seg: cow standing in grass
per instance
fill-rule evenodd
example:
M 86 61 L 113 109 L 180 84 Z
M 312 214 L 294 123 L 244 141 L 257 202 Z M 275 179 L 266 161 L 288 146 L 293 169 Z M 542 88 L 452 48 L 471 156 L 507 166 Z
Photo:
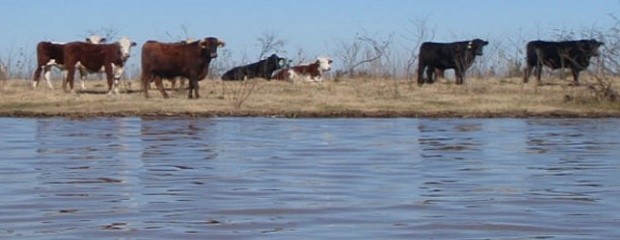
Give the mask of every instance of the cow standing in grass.
M 66 90 L 66 83 L 70 84 L 69 85 L 72 92 L 74 88 L 74 79 L 75 71 L 78 70 L 81 72 L 96 72 L 105 71 L 108 85 L 108 94 L 114 93 L 118 95 L 118 86 L 120 78 L 124 71 L 124 67 L 125 63 L 129 57 L 130 48 L 137 44 L 126 38 L 122 38 L 118 42 L 110 44 L 101 44 L 97 45 L 88 43 L 78 42 L 67 43 L 64 48 L 65 67 L 67 70 L 67 75 L 62 87 Z
M 417 73 L 419 77 L 417 81 L 419 85 L 426 83 L 433 83 L 437 80 L 433 76 L 437 70 L 443 71 L 447 69 L 454 69 L 456 79 L 456 83 L 460 85 L 464 83 L 464 76 L 466 71 L 473 63 L 476 56 L 481 56 L 483 53 L 483 47 L 489 44 L 488 42 L 481 39 L 474 39 L 470 41 L 466 41 L 447 43 L 424 42 L 420 47 Z M 426 72 L 427 78 L 424 78 L 424 72 Z
M 35 70 L 32 85 L 33 89 L 37 87 L 42 73 L 50 89 L 54 89 L 53 88 L 50 77 L 52 67 L 57 67 L 62 71 L 63 79 L 66 77 L 66 70 L 64 64 L 64 51 L 65 43 L 58 43 L 46 41 L 38 42 L 36 50 L 37 52 L 37 66 Z M 105 43 L 107 39 L 96 35 L 86 38 L 86 43 L 96 44 Z
M 147 41 L 142 48 L 142 77 L 141 79 L 145 98 L 149 98 L 148 91 L 149 82 L 155 82 L 158 89 L 164 98 L 168 98 L 168 94 L 164 90 L 161 78 L 172 79 L 176 77 L 183 77 L 189 79 L 189 85 L 188 98 L 199 98 L 199 87 L 198 82 L 207 76 L 209 65 L 212 59 L 217 57 L 217 48 L 224 46 L 224 42 L 214 37 L 209 37 L 202 40 L 185 44 L 171 43 L 163 43 L 155 41 Z
M 526 68 L 524 71 L 524 83 L 527 83 L 532 70 L 536 69 L 537 84 L 541 84 L 541 79 L 542 67 L 546 66 L 553 69 L 570 68 L 573 76 L 573 81 L 574 85 L 579 85 L 579 72 L 586 69 L 589 66 L 591 57 L 599 55 L 599 48 L 604 43 L 592 39 L 590 40 L 566 41 L 555 42 L 543 41 L 532 41 L 527 43 L 526 48 Z

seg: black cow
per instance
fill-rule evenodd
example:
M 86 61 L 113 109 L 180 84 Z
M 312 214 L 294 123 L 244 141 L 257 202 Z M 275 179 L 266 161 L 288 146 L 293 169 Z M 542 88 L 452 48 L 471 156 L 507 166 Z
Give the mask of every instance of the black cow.
M 465 72 L 473 63 L 476 56 L 481 56 L 483 52 L 483 47 L 489 44 L 488 42 L 477 38 L 470 41 L 465 41 L 449 43 L 443 43 L 425 42 L 420 46 L 418 66 L 418 84 L 421 85 L 425 83 L 434 83 L 436 78 L 433 78 L 433 74 L 436 74 L 436 71 L 442 71 L 448 69 L 454 69 L 457 84 L 463 84 L 463 80 Z M 426 70 L 427 79 L 425 80 L 423 75 Z
M 571 69 L 575 86 L 579 84 L 578 79 L 580 71 L 584 70 L 589 66 L 591 57 L 600 55 L 598 49 L 603 43 L 592 39 L 590 40 L 566 41 L 555 42 L 543 41 L 532 41 L 527 43 L 526 48 L 527 54 L 526 58 L 527 64 L 524 75 L 524 83 L 527 83 L 532 70 L 536 67 L 536 73 L 538 84 L 541 84 L 541 79 L 542 67 L 546 66 L 553 69 L 567 68 Z
M 254 78 L 262 78 L 270 80 L 273 72 L 286 66 L 288 61 L 284 58 L 281 58 L 275 54 L 274 54 L 269 57 L 263 60 L 248 65 L 240 66 L 231 69 L 222 75 L 221 80 L 242 80 Z

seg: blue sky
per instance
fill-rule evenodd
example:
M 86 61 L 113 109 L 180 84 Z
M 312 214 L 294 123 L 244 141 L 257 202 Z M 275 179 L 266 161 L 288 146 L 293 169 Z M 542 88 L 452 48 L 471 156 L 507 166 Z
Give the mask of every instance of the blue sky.
M 133 0 L 118 1 L 106 0 L 63 0 L 57 1 L 27 0 L 0 0 L 0 32 L 0 58 L 21 48 L 34 50 L 37 42 L 42 40 L 65 41 L 82 40 L 89 30 L 113 27 L 118 30 L 118 36 L 127 36 L 135 40 L 139 45 L 133 52 L 136 57 L 142 43 L 147 40 L 176 41 L 185 37 L 183 25 L 191 37 L 198 38 L 209 36 L 219 37 L 228 43 L 227 48 L 236 59 L 244 56 L 255 58 L 258 54 L 257 37 L 266 32 L 273 32 L 286 42 L 285 48 L 290 56 L 300 49 L 310 57 L 318 55 L 332 55 L 338 46 L 337 42 L 351 40 L 358 31 L 379 37 L 393 34 L 396 48 L 405 48 L 410 42 L 406 37 L 414 27 L 412 21 L 426 20 L 428 26 L 436 31 L 433 41 L 452 41 L 479 37 L 492 41 L 518 35 L 526 39 L 551 39 L 553 29 L 608 28 L 613 22 L 609 13 L 620 13 L 620 0 L 522 0 L 518 1 L 488 0 L 438 0 L 434 1 L 400 0 L 322 0 L 302 1 L 268 0 L 176 0 L 172 1 L 154 0 L 143 1 Z M 130 60 L 139 63 L 137 57 Z

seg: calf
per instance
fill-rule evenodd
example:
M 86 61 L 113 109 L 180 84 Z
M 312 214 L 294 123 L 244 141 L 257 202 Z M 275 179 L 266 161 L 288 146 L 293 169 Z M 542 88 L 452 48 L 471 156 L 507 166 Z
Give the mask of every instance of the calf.
M 65 67 L 67 70 L 67 75 L 62 87 L 66 92 L 66 85 L 68 82 L 72 92 L 74 88 L 74 77 L 76 69 L 83 68 L 85 72 L 98 72 L 103 69 L 106 74 L 108 86 L 108 93 L 118 93 L 118 84 L 121 76 L 124 71 L 124 65 L 129 56 L 130 47 L 137 45 L 126 38 L 122 38 L 119 42 L 111 44 L 102 44 L 98 45 L 80 42 L 74 42 L 66 44 L 64 48 Z
M 164 98 L 168 98 L 168 95 L 163 88 L 162 78 L 173 79 L 177 77 L 189 78 L 189 85 L 188 98 L 199 98 L 199 87 L 198 82 L 206 77 L 208 73 L 208 68 L 212 59 L 217 57 L 217 48 L 225 45 L 223 41 L 213 37 L 209 37 L 204 39 L 186 44 L 172 43 L 163 43 L 155 41 L 147 41 L 142 48 L 142 84 L 145 98 L 149 98 L 148 91 L 148 87 L 150 82 L 154 81 L 158 89 Z
M 273 72 L 286 66 L 287 61 L 285 58 L 281 58 L 275 54 L 274 54 L 266 59 L 248 65 L 236 67 L 226 72 L 221 78 L 223 80 L 242 80 L 254 78 L 263 78 L 269 80 L 271 79 Z
M 302 80 L 310 82 L 322 82 L 322 74 L 327 71 L 331 70 L 331 64 L 334 62 L 330 58 L 320 57 L 314 62 L 309 64 L 299 65 L 287 68 L 282 69 L 274 73 L 272 79 L 283 80 L 294 82 L 302 81 Z
M 57 43 L 46 41 L 42 41 L 37 44 L 37 66 L 35 70 L 32 85 L 32 89 L 36 88 L 39 82 L 42 71 L 44 76 L 44 77 L 50 89 L 54 89 L 50 79 L 50 75 L 52 67 L 56 67 L 62 70 L 63 80 L 66 75 L 66 71 L 64 65 L 64 43 Z M 86 38 L 86 42 L 93 44 L 98 44 L 106 42 L 106 39 L 96 35 Z
M 447 69 L 454 69 L 457 84 L 463 84 L 465 71 L 473 64 L 476 56 L 481 56 L 483 53 L 483 47 L 489 44 L 488 42 L 477 38 L 470 41 L 466 41 L 447 43 L 424 42 L 420 47 L 417 73 L 419 77 L 417 81 L 419 85 L 426 83 L 434 83 L 436 79 L 432 76 L 438 71 L 443 71 Z M 426 72 L 427 78 L 425 81 L 424 77 L 424 72 Z
M 573 76 L 573 84 L 578 85 L 579 72 L 586 69 L 589 66 L 591 57 L 599 55 L 599 48 L 604 43 L 592 39 L 590 40 L 566 41 L 555 42 L 543 41 L 532 41 L 527 43 L 526 48 L 526 68 L 524 72 L 524 83 L 527 83 L 532 70 L 536 67 L 536 75 L 538 84 L 541 84 L 541 79 L 542 67 L 546 66 L 552 69 L 570 68 Z

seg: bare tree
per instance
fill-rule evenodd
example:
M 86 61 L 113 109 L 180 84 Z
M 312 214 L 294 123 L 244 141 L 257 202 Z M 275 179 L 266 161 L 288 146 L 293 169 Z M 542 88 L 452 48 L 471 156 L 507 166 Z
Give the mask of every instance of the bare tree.
M 428 19 L 418 19 L 414 20 L 409 20 L 414 27 L 407 29 L 408 35 L 402 36 L 412 44 L 404 48 L 409 52 L 409 57 L 405 63 L 405 76 L 412 82 L 415 77 L 415 69 L 418 59 L 420 45 L 424 42 L 434 39 L 436 33 L 435 29 L 428 26 Z
M 286 52 L 282 50 L 285 44 L 286 44 L 284 40 L 280 39 L 274 31 L 264 31 L 261 36 L 257 37 L 257 41 L 258 41 L 257 45 L 260 49 L 260 52 L 258 56 L 258 60 L 259 60 L 263 59 L 266 55 L 272 52 L 279 53 L 279 52 L 283 53 Z
M 336 51 L 335 55 L 343 66 L 343 71 L 338 73 L 338 75 L 343 75 L 354 76 L 357 68 L 363 65 L 375 62 L 381 59 L 385 55 L 393 40 L 393 35 L 391 34 L 384 39 L 380 39 L 378 40 L 365 34 L 359 34 L 358 32 L 352 42 L 340 41 L 340 47 L 338 51 Z

